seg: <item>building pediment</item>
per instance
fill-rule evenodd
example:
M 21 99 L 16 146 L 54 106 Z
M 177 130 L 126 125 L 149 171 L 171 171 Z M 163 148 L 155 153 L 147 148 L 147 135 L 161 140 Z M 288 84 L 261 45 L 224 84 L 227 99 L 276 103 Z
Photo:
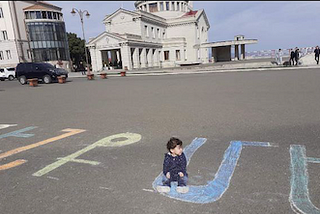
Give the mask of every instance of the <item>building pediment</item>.
M 103 32 L 103 33 L 99 35 L 95 38 L 91 39 L 87 44 L 86 46 L 89 47 L 94 47 L 98 48 L 110 46 L 119 45 L 119 43 L 122 43 L 127 42 L 127 39 L 122 37 L 121 35 L 116 34 L 107 32 Z
M 128 19 L 128 17 L 131 21 L 134 17 L 139 17 L 140 15 L 140 14 L 135 12 L 126 10 L 122 8 L 119 9 L 115 12 L 110 15 L 108 15 L 104 18 L 103 22 L 104 24 L 109 23 L 115 18 L 120 17 L 120 19 Z

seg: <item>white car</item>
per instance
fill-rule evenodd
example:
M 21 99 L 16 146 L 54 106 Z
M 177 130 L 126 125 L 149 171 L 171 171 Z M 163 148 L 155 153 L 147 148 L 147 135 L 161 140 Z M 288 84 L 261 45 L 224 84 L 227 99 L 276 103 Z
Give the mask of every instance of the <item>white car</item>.
M 15 68 L 11 67 L 7 68 L 0 68 L 0 80 L 3 81 L 6 79 L 9 79 L 10 81 L 14 80 L 15 76 Z

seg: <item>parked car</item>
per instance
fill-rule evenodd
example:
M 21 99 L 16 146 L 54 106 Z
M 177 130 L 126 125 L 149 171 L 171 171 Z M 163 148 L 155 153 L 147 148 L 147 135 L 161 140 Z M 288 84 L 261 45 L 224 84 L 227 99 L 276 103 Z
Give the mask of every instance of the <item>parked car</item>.
M 11 67 L 7 68 L 0 68 L 0 80 L 3 81 L 6 79 L 8 79 L 10 81 L 14 80 L 15 76 L 15 68 Z
M 60 68 L 56 68 L 52 65 L 48 63 L 19 63 L 16 68 L 16 77 L 18 80 L 22 85 L 27 83 L 27 79 L 37 78 L 47 84 L 51 83 L 52 81 L 56 81 L 59 76 L 63 76 L 68 77 L 68 72 L 65 70 Z

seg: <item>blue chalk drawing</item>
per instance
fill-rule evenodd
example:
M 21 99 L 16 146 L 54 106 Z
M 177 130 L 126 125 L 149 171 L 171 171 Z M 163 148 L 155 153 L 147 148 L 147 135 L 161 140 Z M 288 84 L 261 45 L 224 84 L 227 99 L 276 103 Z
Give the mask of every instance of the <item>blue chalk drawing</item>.
M 212 181 L 208 181 L 207 185 L 197 186 L 189 186 L 189 192 L 185 194 L 181 194 L 175 191 L 176 185 L 174 182 L 172 185 L 170 193 L 159 193 L 171 198 L 183 201 L 202 204 L 209 203 L 219 200 L 230 185 L 230 181 L 233 174 L 243 146 L 250 146 L 269 147 L 274 146 L 267 142 L 251 142 L 235 141 L 231 141 L 229 146 L 226 150 L 221 164 L 216 174 L 214 179 Z M 195 151 L 205 143 L 207 139 L 205 138 L 195 138 L 191 144 L 187 146 L 184 150 L 188 163 L 189 164 L 191 158 Z M 162 171 L 154 181 L 152 185 L 155 190 L 157 186 L 162 184 Z
M 320 210 L 312 204 L 309 197 L 308 182 L 309 181 L 307 169 L 307 163 L 320 163 L 320 158 L 312 158 L 306 157 L 306 150 L 305 146 L 297 145 L 290 145 L 291 168 L 291 189 L 290 194 L 289 201 L 293 210 L 297 213 L 310 214 L 320 214 Z
M 29 127 L 15 131 L 0 135 L 0 139 L 10 137 L 26 138 L 28 138 L 34 136 L 34 134 L 27 134 L 22 132 L 24 132 L 32 130 L 38 127 L 30 126 L 32 127 Z

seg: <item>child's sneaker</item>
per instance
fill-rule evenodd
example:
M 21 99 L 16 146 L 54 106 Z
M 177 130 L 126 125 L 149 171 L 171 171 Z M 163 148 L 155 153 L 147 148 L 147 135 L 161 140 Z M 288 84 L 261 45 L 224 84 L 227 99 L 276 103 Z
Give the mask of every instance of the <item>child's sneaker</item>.
M 157 191 L 161 193 L 166 193 L 170 192 L 170 187 L 168 186 L 157 186 Z
M 189 191 L 189 187 L 187 186 L 177 186 L 176 191 L 179 193 L 185 194 L 186 193 Z

